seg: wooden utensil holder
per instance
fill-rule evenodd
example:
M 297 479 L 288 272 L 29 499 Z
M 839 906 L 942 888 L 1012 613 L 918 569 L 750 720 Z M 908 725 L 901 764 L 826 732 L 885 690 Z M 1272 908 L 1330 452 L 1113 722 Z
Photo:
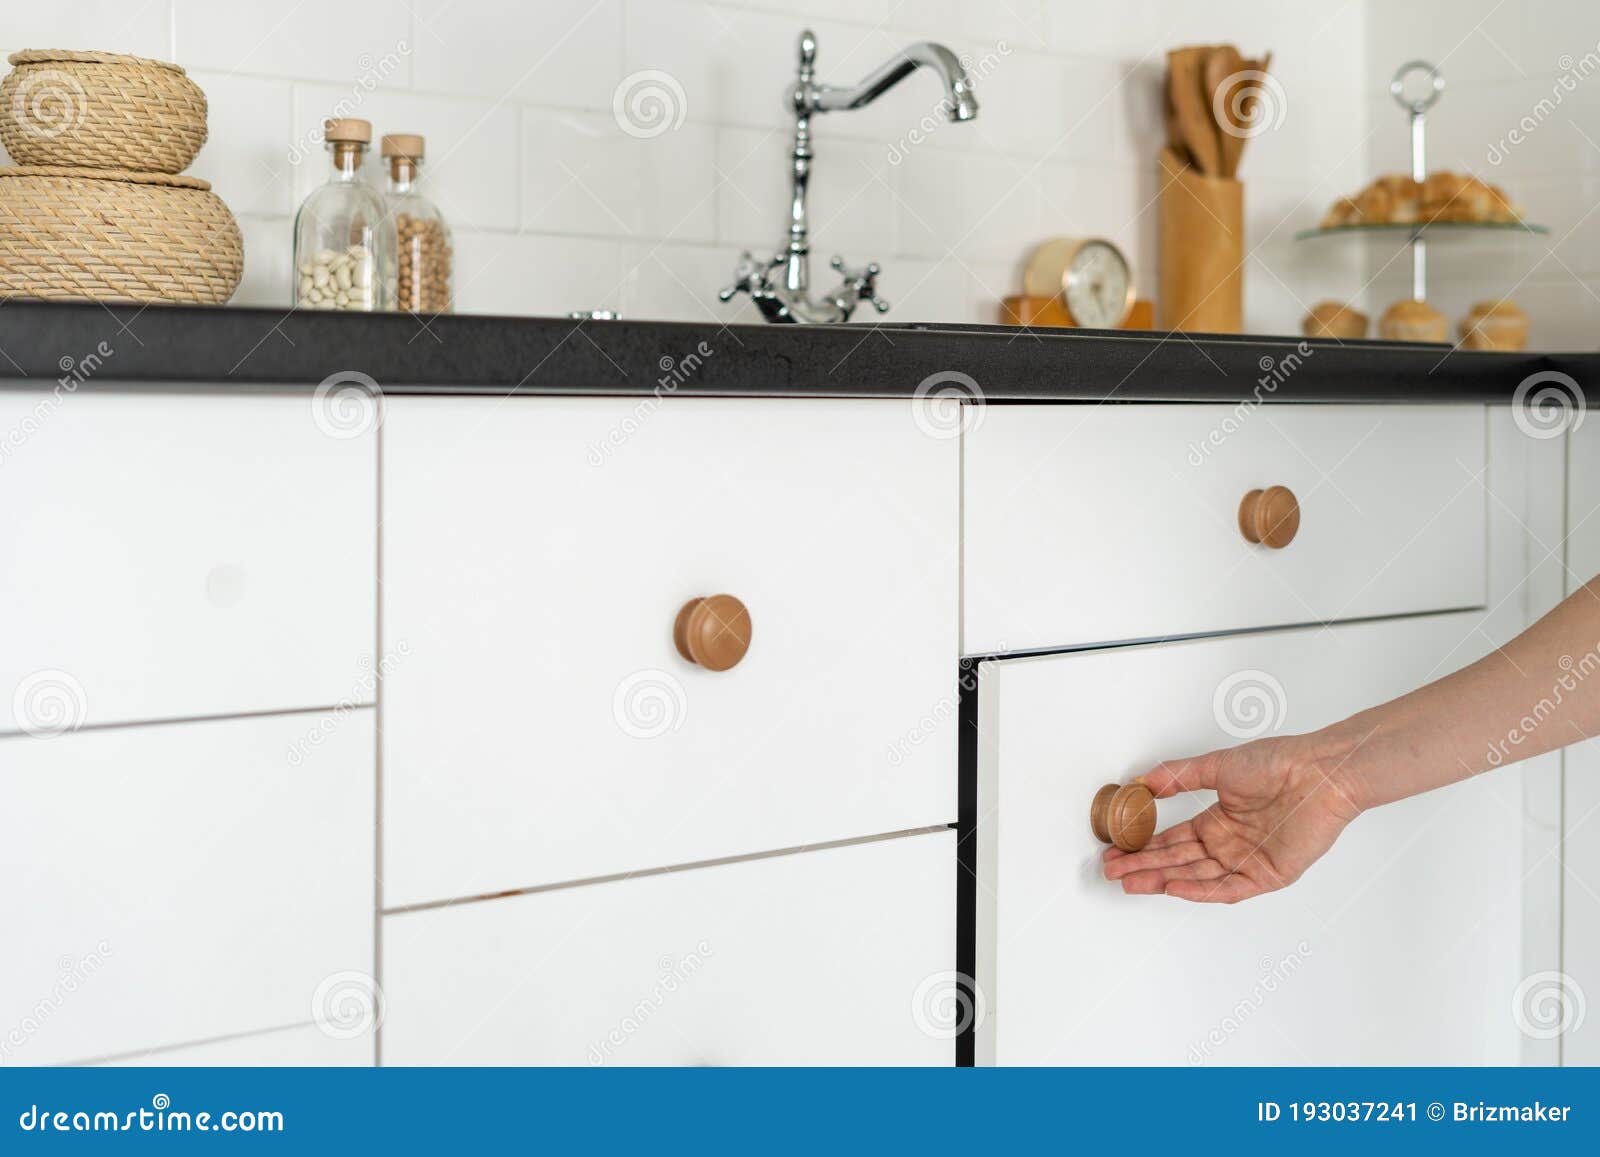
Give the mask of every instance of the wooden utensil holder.
M 1234 333 L 1241 332 L 1244 252 L 1243 185 L 1237 180 L 1207 176 L 1182 161 L 1171 149 L 1163 149 L 1160 158 L 1159 222 L 1160 232 L 1160 327 L 1186 332 Z

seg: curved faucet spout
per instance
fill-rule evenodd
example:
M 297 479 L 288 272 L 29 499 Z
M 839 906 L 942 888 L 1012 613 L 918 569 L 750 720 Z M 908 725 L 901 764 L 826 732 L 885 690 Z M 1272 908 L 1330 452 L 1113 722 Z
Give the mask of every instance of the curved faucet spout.
M 815 114 L 865 107 L 920 67 L 937 73 L 947 92 L 939 107 L 951 122 L 972 120 L 979 108 L 970 81 L 958 57 L 943 45 L 926 41 L 910 45 L 852 88 L 815 83 L 816 36 L 808 29 L 799 36 L 797 80 L 786 91 L 786 104 L 794 118 L 795 132 L 791 160 L 790 220 L 786 238 L 770 261 L 760 262 L 747 252 L 740 258 L 733 283 L 718 294 L 725 303 L 738 293 L 747 293 L 768 321 L 813 324 L 841 323 L 848 320 L 858 305 L 869 304 L 882 313 L 890 307 L 875 291 L 880 268 L 874 262 L 851 268 L 838 256 L 831 263 L 842 279 L 831 291 L 814 296 L 810 281 L 810 247 L 807 196 L 813 158 L 811 120 Z
M 958 57 L 945 46 L 931 42 L 920 42 L 908 46 L 853 87 L 822 85 L 811 88 L 810 110 L 817 112 L 852 110 L 868 105 L 919 68 L 928 68 L 938 75 L 946 90 L 943 112 L 951 122 L 972 120 L 977 114 L 978 105 L 969 79 Z

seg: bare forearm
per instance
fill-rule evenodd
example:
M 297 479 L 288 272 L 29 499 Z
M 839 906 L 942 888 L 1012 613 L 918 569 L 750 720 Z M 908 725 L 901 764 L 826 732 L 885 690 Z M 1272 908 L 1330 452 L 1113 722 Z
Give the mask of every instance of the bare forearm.
M 1391 802 L 1600 734 L 1600 579 L 1596 577 L 1514 640 L 1472 665 L 1388 703 L 1360 713 L 1313 736 L 1337 770 L 1337 778 L 1358 805 L 1364 808 Z

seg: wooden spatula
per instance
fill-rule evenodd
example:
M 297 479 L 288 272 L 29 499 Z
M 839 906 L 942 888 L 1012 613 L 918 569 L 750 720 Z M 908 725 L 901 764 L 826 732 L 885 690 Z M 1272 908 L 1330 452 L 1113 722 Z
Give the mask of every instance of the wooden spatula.
M 1244 61 L 1235 46 L 1223 45 L 1211 50 L 1205 59 L 1204 76 L 1205 88 L 1209 97 L 1208 110 L 1216 124 L 1218 136 L 1220 176 L 1235 179 L 1245 140 L 1243 133 L 1245 122 L 1241 107 L 1245 98 L 1239 87 L 1250 83 L 1239 74 L 1244 70 Z
M 1220 155 L 1216 128 L 1209 109 L 1209 94 L 1205 91 L 1203 74 L 1205 57 L 1209 50 L 1205 45 L 1176 49 L 1168 52 L 1169 84 L 1178 125 L 1187 152 L 1201 172 L 1208 175 L 1217 175 L 1220 170 Z

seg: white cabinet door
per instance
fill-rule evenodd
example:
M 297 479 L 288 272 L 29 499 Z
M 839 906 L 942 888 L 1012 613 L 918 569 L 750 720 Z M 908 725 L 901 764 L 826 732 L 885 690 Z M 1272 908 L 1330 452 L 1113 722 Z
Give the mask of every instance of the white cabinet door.
M 1520 769 L 1513 767 L 1366 814 L 1295 886 L 1234 906 L 1192 904 L 1161 896 L 1128 896 L 1100 875 L 1101 852 L 1086 818 L 1096 788 L 1140 774 L 1164 758 L 1197 754 L 1240 741 L 1236 733 L 1308 731 L 1399 693 L 1477 657 L 1476 615 L 1461 614 L 1239 636 L 984 663 L 980 675 L 977 982 L 990 1010 L 977 1039 L 978 1060 L 1006 1064 L 1516 1064 L 1522 1039 L 1511 1005 L 1521 979 L 1522 793 Z M 1200 793 L 1159 804 L 1160 827 L 1186 819 L 1215 796 Z
M 384 680 L 384 904 L 388 908 L 912 829 L 955 821 L 959 472 L 957 443 L 927 436 L 905 403 L 874 401 L 403 398 L 391 401 L 384 429 L 384 634 L 396 661 Z M 748 655 L 732 670 L 712 671 L 684 660 L 673 647 L 673 620 L 687 599 L 725 592 L 744 600 L 754 627 Z
M 841 1064 L 951 1065 L 955 1027 L 948 1019 L 955 990 L 955 832 L 947 830 L 388 916 L 383 924 L 387 1015 L 382 1032 L 383 1062 L 401 1065 L 770 1065 Z
M 376 450 L 372 431 L 333 425 L 308 392 L 285 395 L 81 391 L 60 398 L 43 388 L 0 388 L 0 733 L 66 729 L 79 725 L 303 708 L 371 700 L 376 607 Z
M 88 1060 L 329 1017 L 336 1028 L 362 990 L 360 975 L 373 971 L 374 744 L 372 711 L 364 709 L 337 715 L 302 714 L 92 730 L 53 738 L 0 738 L 0 924 L 0 1060 L 23 1065 Z
M 1483 406 L 1265 406 L 1188 405 L 990 406 L 964 448 L 963 651 L 981 655 L 1479 606 L 1485 597 L 1485 414 Z M 1282 550 L 1247 541 L 1239 529 L 1240 502 L 1251 490 L 1285 486 L 1298 498 L 1299 531 Z
M 1546 1010 L 1562 1010 L 1569 1019 L 1561 1050 L 1564 1065 L 1600 1065 L 1600 739 L 1589 739 L 1565 750 L 1562 860 L 1563 864 L 1563 941 L 1561 990 Z M 1570 591 L 1600 573 L 1600 414 L 1590 410 L 1583 425 L 1569 434 L 1568 536 L 1565 553 Z M 1573 659 L 1600 645 L 1597 640 L 1575 640 Z M 1580 1002 L 1588 1005 L 1586 1017 L 1576 1019 Z

